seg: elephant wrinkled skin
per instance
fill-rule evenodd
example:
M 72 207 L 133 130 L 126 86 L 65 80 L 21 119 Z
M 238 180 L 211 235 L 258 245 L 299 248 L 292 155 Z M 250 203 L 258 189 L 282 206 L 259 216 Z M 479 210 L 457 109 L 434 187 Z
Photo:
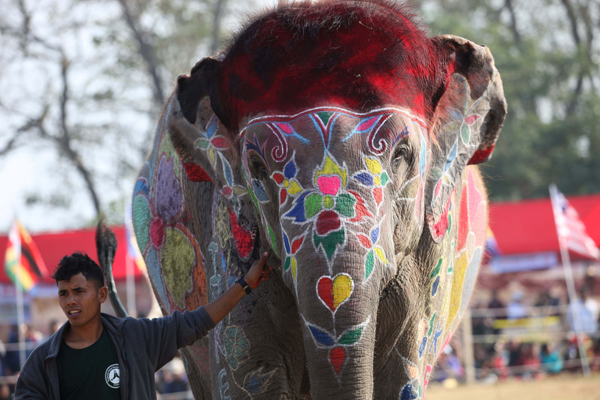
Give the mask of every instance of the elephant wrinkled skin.
M 435 360 L 454 331 L 469 301 L 483 253 L 487 221 L 487 198 L 476 166 L 490 157 L 506 113 L 501 81 L 488 48 L 454 36 L 427 37 L 403 8 L 388 1 L 331 1 L 317 3 L 292 3 L 263 14 L 248 24 L 219 58 L 206 58 L 196 65 L 189 76 L 181 76 L 160 120 L 154 147 L 136 182 L 133 203 L 135 232 L 163 313 L 199 307 L 229 288 L 265 250 L 270 252 L 271 279 L 244 299 L 206 338 L 182 351 L 195 398 L 242 398 L 415 399 L 423 397 Z

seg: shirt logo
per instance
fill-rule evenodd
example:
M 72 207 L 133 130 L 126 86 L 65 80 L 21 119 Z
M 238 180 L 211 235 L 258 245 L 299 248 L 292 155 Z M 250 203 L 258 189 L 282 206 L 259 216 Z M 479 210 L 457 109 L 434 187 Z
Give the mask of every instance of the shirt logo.
M 120 373 L 119 364 L 118 363 L 114 364 L 113 364 L 108 367 L 105 373 L 105 380 L 107 384 L 110 388 L 116 389 L 120 387 Z

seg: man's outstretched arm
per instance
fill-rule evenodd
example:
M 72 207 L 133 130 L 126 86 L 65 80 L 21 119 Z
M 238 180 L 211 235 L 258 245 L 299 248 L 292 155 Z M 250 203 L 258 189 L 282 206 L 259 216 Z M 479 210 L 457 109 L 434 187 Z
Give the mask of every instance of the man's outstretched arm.
M 215 325 L 221 321 L 246 294 L 245 290 L 241 285 L 236 283 L 219 297 L 204 306 L 205 311 L 209 314 Z M 243 279 L 250 288 L 250 289 L 254 289 L 260 285 L 265 280 L 269 279 L 270 273 L 270 267 L 263 267 L 269 255 L 268 253 L 264 253 L 262 257 L 257 261 L 253 265 Z

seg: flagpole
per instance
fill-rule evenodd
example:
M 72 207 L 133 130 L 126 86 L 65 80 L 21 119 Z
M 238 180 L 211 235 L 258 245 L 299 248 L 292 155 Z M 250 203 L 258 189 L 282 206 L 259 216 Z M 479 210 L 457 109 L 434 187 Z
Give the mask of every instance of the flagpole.
M 19 352 L 20 370 L 22 369 L 26 361 L 26 345 L 25 338 L 23 332 L 22 326 L 24 323 L 24 314 L 23 293 L 21 285 L 19 282 L 15 282 L 16 293 L 17 307 L 17 329 L 19 345 Z M 21 262 L 17 260 L 15 273 L 20 277 L 21 271 Z
M 567 286 L 570 307 L 576 333 L 581 362 L 584 376 L 589 376 L 589 364 L 583 341 L 583 337 L 580 316 L 575 307 L 576 294 L 571 263 L 569 254 L 564 242 L 561 238 L 558 225 L 556 223 L 556 215 L 555 211 L 557 206 L 556 199 L 558 195 L 556 186 L 552 183 L 549 188 L 551 200 L 559 244 L 565 279 Z

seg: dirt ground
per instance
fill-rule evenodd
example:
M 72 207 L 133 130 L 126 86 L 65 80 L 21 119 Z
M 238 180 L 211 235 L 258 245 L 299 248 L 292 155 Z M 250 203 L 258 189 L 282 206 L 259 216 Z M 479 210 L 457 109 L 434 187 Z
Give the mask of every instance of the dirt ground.
M 600 375 L 596 374 L 585 378 L 573 375 L 565 375 L 534 382 L 509 381 L 490 385 L 459 386 L 450 390 L 440 385 L 431 384 L 425 394 L 425 400 L 600 400 Z

